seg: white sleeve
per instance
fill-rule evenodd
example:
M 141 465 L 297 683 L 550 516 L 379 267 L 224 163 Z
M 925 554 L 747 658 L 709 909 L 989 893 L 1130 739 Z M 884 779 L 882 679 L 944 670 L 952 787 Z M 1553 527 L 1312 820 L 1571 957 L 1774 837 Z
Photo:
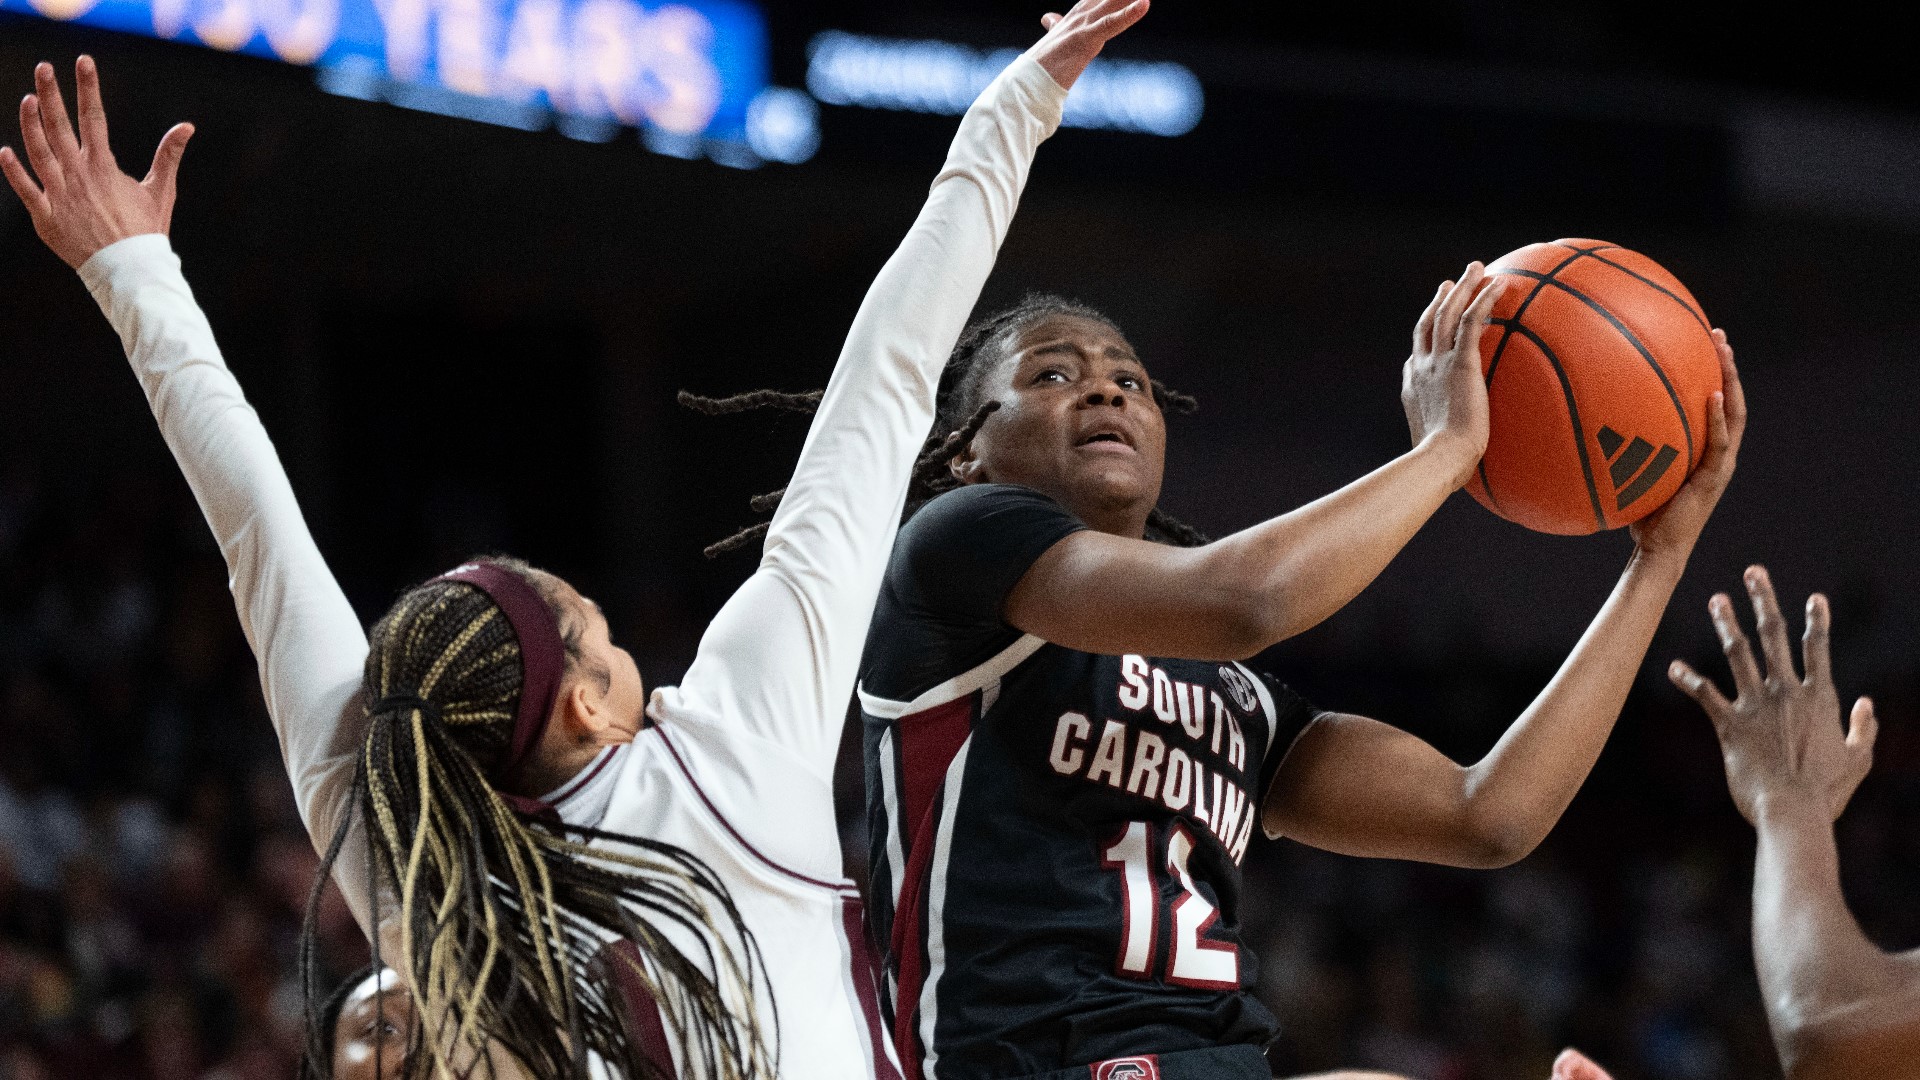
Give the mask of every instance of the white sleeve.
M 963 119 L 944 167 L 907 238 L 881 271 L 859 309 L 767 538 L 760 566 L 711 623 L 683 683 L 656 696 L 657 718 L 702 717 L 777 743 L 820 777 L 830 776 L 872 612 L 900 519 L 911 469 L 931 426 L 939 376 L 989 275 L 1015 212 L 1036 149 L 1058 126 L 1066 93 L 1029 53 L 1017 60 L 985 90 Z
M 361 626 L 312 539 L 272 443 L 221 356 L 208 323 L 194 299 L 166 236 L 153 234 L 124 239 L 95 254 L 80 270 L 81 277 L 119 335 L 165 440 L 189 483 L 223 553 L 241 625 L 258 662 L 264 693 L 304 822 L 318 849 L 326 849 L 348 801 L 360 732 L 347 713 L 359 688 L 368 645 Z M 363 861 L 348 856 L 336 876 L 362 929 L 370 926 Z

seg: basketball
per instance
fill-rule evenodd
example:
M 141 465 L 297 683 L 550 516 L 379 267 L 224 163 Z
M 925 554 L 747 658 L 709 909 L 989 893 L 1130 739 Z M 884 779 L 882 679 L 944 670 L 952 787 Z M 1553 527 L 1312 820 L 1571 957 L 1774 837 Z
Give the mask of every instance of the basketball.
M 1488 273 L 1517 279 L 1498 300 L 1482 343 L 1482 361 L 1490 398 L 1491 430 L 1487 451 L 1468 487 L 1474 498 L 1501 517 L 1541 532 L 1577 536 L 1628 525 L 1664 505 L 1699 463 L 1707 443 L 1709 399 L 1723 384 L 1709 320 L 1687 288 L 1653 260 L 1630 250 L 1596 240 L 1565 239 L 1523 247 L 1490 264 Z

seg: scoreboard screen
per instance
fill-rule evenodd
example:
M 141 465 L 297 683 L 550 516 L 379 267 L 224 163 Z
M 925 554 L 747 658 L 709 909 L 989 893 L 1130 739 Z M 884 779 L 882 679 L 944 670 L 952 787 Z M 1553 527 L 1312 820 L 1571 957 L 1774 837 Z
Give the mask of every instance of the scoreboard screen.
M 0 9 L 316 67 L 322 86 L 332 92 L 532 130 L 554 125 L 577 138 L 604 140 L 632 127 L 656 150 L 687 157 L 710 156 L 730 164 L 756 164 L 760 159 L 790 160 L 810 152 L 806 131 L 796 131 L 792 92 L 769 88 L 769 42 L 762 12 L 747 0 L 678 0 L 663 5 L 628 0 L 0 0 Z

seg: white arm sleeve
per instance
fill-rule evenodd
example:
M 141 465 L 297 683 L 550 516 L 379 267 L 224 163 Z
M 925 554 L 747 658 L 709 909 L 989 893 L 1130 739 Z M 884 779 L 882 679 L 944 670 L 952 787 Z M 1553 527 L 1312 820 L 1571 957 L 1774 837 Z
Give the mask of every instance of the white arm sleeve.
M 95 254 L 78 272 L 120 337 L 166 442 L 185 476 L 223 552 L 241 625 L 258 662 L 264 693 L 304 822 L 317 848 L 324 852 L 346 810 L 361 729 L 347 715 L 359 686 L 368 646 L 362 627 L 313 542 L 272 443 L 224 361 L 165 236 L 154 234 L 124 239 Z M 346 854 L 336 875 L 363 930 L 370 925 L 363 861 Z
M 761 565 L 714 619 L 680 688 L 663 690 L 654 703 L 657 718 L 701 717 L 779 744 L 819 777 L 830 777 L 874 604 L 899 522 L 911 469 L 931 426 L 939 376 L 996 261 L 1038 146 L 1057 128 L 1066 94 L 1030 54 L 1020 57 L 985 90 L 963 119 L 944 166 L 907 238 L 881 271 L 860 307 L 767 538 Z

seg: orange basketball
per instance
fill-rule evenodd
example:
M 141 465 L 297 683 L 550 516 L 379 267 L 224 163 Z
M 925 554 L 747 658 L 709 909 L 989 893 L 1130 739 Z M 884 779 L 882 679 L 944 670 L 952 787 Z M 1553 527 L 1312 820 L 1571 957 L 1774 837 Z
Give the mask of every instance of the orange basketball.
M 1497 514 L 1533 530 L 1577 536 L 1627 525 L 1664 505 L 1701 460 L 1708 435 L 1708 406 L 1723 383 L 1709 322 L 1690 292 L 1660 265 L 1635 252 L 1595 240 L 1571 239 L 1526 246 L 1492 263 L 1488 272 L 1517 279 L 1497 302 L 1481 348 L 1491 405 L 1491 432 L 1487 453 L 1468 487 L 1474 498 Z

